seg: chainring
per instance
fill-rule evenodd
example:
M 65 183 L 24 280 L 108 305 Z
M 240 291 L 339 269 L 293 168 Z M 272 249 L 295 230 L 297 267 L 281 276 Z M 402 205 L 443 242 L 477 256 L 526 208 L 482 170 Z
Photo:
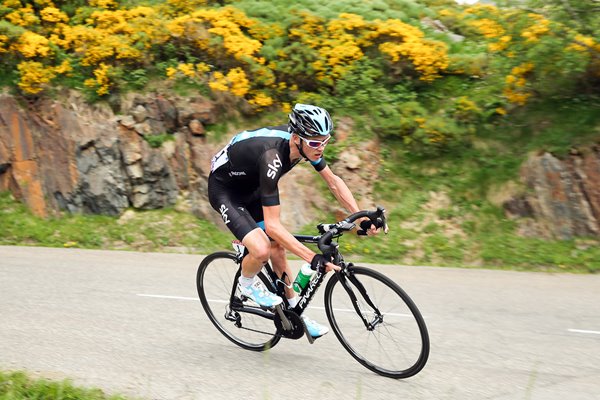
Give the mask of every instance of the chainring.
M 281 335 L 286 338 L 293 339 L 298 339 L 302 337 L 305 333 L 303 324 L 301 318 L 295 312 L 288 310 L 283 310 L 284 314 L 290 322 L 292 326 L 291 329 L 287 330 L 284 329 L 282 320 L 278 313 L 275 313 L 274 318 L 274 322 L 276 327 Z

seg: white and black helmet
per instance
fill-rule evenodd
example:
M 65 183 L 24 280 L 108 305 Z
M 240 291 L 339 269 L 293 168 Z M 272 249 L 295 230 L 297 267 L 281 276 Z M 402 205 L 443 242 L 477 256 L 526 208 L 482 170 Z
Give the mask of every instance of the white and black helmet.
M 324 109 L 316 106 L 297 103 L 289 116 L 289 131 L 303 137 L 325 136 L 330 135 L 333 129 L 333 123 L 329 113 Z

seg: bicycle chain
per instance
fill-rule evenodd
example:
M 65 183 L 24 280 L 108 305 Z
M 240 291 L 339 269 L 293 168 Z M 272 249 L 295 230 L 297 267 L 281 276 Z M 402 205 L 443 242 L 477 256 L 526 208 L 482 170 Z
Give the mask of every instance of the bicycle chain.
M 285 336 L 281 334 L 273 333 L 266 332 L 250 328 L 245 327 L 241 326 L 243 327 L 239 327 L 239 329 L 249 330 L 250 331 L 263 334 L 270 336 L 276 337 L 280 337 L 285 338 Z

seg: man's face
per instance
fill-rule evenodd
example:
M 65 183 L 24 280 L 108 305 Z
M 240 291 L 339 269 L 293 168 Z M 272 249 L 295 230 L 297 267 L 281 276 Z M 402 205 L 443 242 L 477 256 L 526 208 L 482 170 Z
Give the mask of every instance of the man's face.
M 325 148 L 331 137 L 330 135 L 326 136 L 318 136 L 307 138 L 303 138 L 297 135 L 297 143 L 302 149 L 307 158 L 311 161 L 315 161 L 321 158 Z

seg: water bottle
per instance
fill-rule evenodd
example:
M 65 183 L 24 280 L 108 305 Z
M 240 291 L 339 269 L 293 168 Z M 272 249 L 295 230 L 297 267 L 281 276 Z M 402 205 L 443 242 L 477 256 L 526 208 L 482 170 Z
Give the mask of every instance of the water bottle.
M 311 268 L 311 264 L 305 262 L 300 269 L 293 283 L 293 288 L 298 294 L 305 288 L 312 278 L 316 271 Z

